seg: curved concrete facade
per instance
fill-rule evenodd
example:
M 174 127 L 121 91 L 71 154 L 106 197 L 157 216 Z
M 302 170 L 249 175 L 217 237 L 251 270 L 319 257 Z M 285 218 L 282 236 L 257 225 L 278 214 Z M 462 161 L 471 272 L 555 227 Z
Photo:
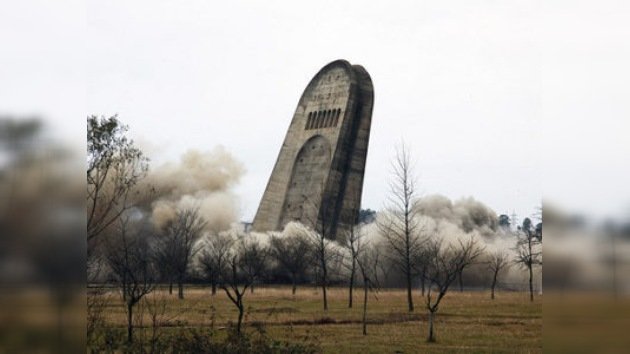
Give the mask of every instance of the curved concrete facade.
M 254 220 L 253 227 L 255 231 L 281 230 L 289 221 L 298 221 L 325 234 L 329 238 L 343 238 L 348 225 L 356 222 L 360 206 L 364 172 L 367 154 L 374 96 L 371 78 L 363 67 L 351 64 L 343 59 L 328 64 L 317 73 L 307 86 L 298 104 Z

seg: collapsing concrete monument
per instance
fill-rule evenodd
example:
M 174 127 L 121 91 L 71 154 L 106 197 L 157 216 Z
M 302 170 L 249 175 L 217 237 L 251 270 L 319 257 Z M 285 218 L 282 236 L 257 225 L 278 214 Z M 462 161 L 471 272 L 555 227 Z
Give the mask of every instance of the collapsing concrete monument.
M 358 218 L 369 139 L 374 96 L 371 78 L 361 65 L 352 65 L 343 59 L 328 64 L 317 73 L 307 86 L 299 101 L 253 223 L 253 229 L 257 231 L 281 230 L 288 222 L 297 221 L 333 239 L 340 237 Z

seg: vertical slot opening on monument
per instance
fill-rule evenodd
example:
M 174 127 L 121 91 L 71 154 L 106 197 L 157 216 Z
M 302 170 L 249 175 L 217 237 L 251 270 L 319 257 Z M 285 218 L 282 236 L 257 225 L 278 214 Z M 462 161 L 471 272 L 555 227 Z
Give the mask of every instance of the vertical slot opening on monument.
M 332 113 L 331 115 L 332 111 L 330 110 L 328 110 L 327 113 L 326 123 L 326 127 L 330 127 L 332 124 Z
M 334 124 L 332 124 L 336 127 L 338 123 L 338 120 L 340 115 L 341 109 L 337 109 L 335 112 Z
M 322 123 L 323 119 L 322 111 L 319 111 L 317 117 L 317 124 L 316 128 L 318 129 L 322 127 Z
M 311 111 L 308 115 L 307 121 L 306 123 L 305 130 L 311 129 L 310 128 L 310 126 L 312 118 L 312 113 Z

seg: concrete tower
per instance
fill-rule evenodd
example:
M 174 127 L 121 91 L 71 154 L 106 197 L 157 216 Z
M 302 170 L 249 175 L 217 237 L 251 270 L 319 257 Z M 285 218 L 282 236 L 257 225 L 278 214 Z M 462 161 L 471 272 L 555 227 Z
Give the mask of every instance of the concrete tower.
M 299 101 L 253 223 L 253 229 L 257 231 L 280 230 L 290 221 L 298 221 L 332 239 L 342 237 L 348 226 L 356 222 L 361 202 L 361 197 L 370 130 L 373 104 L 373 88 L 371 78 L 365 69 L 359 65 L 352 65 L 343 59 L 328 64 L 317 73 L 307 86 Z

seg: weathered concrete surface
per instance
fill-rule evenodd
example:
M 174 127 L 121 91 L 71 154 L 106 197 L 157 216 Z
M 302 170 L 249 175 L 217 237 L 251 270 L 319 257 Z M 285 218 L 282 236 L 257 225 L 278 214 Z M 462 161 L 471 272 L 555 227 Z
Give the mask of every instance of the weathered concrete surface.
M 254 220 L 253 229 L 258 231 L 281 230 L 289 221 L 298 221 L 325 234 L 329 238 L 343 237 L 349 225 L 356 222 L 360 205 L 369 138 L 374 95 L 370 76 L 363 67 L 351 64 L 344 60 L 337 60 L 327 65 L 319 71 L 307 86 L 298 104 Z

